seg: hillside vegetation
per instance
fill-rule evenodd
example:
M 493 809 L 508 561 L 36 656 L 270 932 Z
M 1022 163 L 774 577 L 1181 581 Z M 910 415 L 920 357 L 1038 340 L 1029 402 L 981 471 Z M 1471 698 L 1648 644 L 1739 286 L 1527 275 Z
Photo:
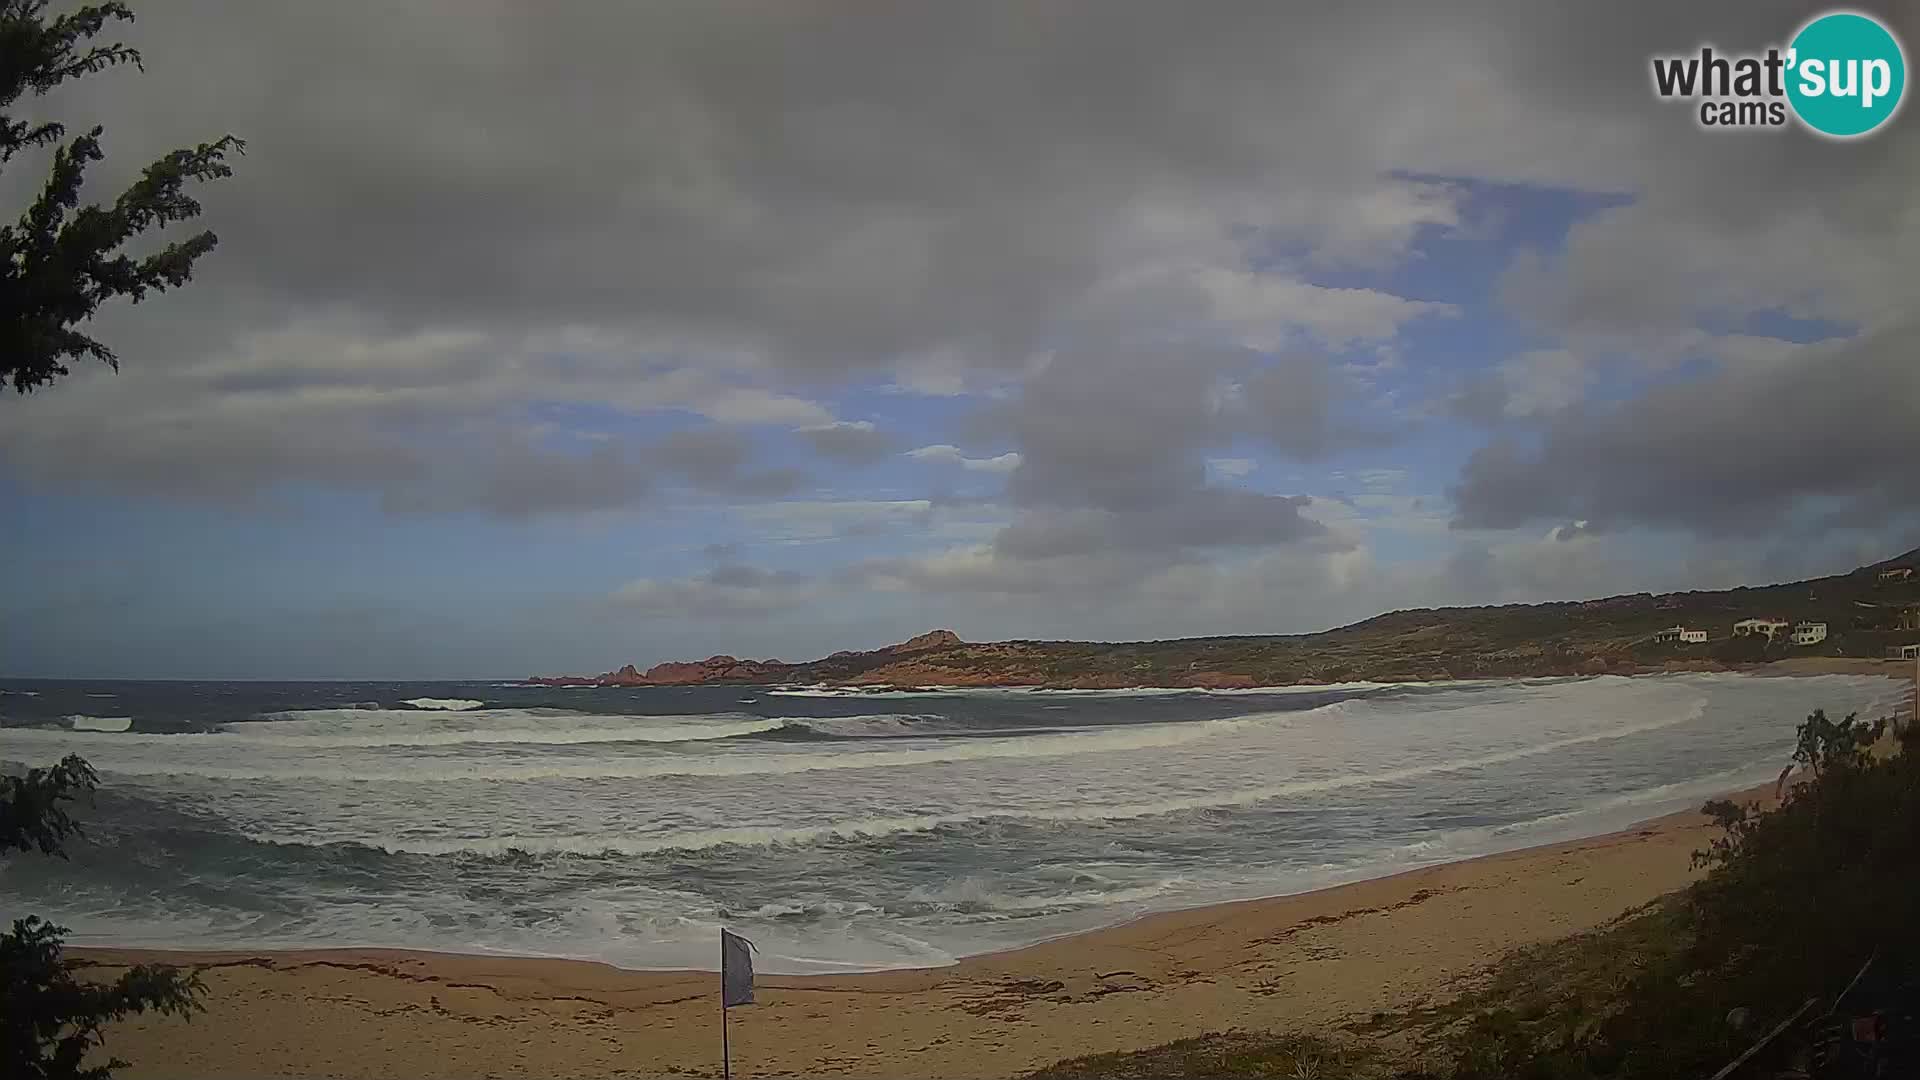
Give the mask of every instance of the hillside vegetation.
M 1199 686 L 1222 687 L 1367 680 L 1394 681 L 1585 674 L 1671 668 L 1721 668 L 1798 656 L 1880 658 L 1892 646 L 1920 640 L 1920 629 L 1900 629 L 1920 617 L 1920 572 L 1905 580 L 1882 581 L 1882 569 L 1920 566 L 1920 548 L 1903 556 L 1841 575 L 1776 585 L 1527 605 L 1404 610 L 1316 634 L 1214 637 L 1127 643 L 1019 640 L 971 644 L 946 631 L 937 631 L 871 652 L 847 652 L 799 665 L 720 656 L 697 662 L 661 664 L 643 674 L 630 667 L 603 676 L 539 681 L 634 685 L 720 682 L 876 685 L 1033 685 L 1066 687 Z M 1755 616 L 1827 623 L 1827 640 L 1806 647 L 1755 636 L 1731 637 L 1732 623 Z M 1703 629 L 1711 635 L 1705 644 L 1655 643 L 1655 632 L 1674 626 Z

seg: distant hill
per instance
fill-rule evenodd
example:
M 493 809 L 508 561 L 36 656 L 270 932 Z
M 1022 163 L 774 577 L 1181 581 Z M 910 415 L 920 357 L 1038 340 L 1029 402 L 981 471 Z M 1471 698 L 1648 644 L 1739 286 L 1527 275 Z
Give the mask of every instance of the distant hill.
M 1719 591 L 1625 595 L 1584 601 L 1395 611 L 1336 629 L 1311 634 L 1213 637 L 1126 643 L 1017 640 L 972 644 L 943 629 L 898 644 L 795 664 L 718 656 L 702 661 L 660 664 L 643 673 L 630 666 L 599 676 L 537 677 L 529 681 L 549 685 L 827 684 L 880 686 L 1229 687 L 1353 681 L 1401 681 L 1729 668 L 1805 656 L 1880 658 L 1893 646 L 1920 642 L 1920 549 L 1848 573 L 1797 582 Z M 1826 623 L 1828 637 L 1812 645 L 1731 634 L 1734 622 L 1751 618 Z M 1656 632 L 1675 626 L 1708 631 L 1704 645 L 1655 640 Z

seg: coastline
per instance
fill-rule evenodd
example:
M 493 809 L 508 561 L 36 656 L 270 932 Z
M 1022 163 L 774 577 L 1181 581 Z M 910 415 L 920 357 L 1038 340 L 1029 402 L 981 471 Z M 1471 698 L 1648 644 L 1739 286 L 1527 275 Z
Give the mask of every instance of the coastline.
M 729 676 L 650 681 L 640 672 L 627 676 L 617 672 L 599 676 L 535 676 L 509 685 L 573 689 L 617 689 L 716 686 L 748 688 L 790 688 L 847 692 L 848 696 L 902 690 L 952 690 L 1101 691 L 1282 692 L 1353 683 L 1311 681 L 1263 684 L 1243 675 L 1210 671 L 1205 677 L 1162 682 L 1118 681 L 1108 677 L 1063 680 L 1015 679 L 992 675 L 934 683 L 898 682 L 861 677 L 796 684 Z M 1382 685 L 1573 678 L 1598 675 L 1637 676 L 1694 672 L 1742 673 L 1778 677 L 1825 674 L 1885 674 L 1909 678 L 1914 667 L 1906 661 L 1867 657 L 1805 656 L 1736 665 L 1701 659 L 1679 659 L 1664 664 L 1609 668 L 1572 668 L 1539 673 L 1433 679 L 1405 677 L 1353 680 Z
M 1445 1003 L 1506 951 L 1595 928 L 1698 878 L 1690 857 L 1717 832 L 1695 809 L 1657 816 L 1596 836 L 1537 844 L 1299 893 L 1172 910 L 932 968 L 759 978 L 757 1004 L 730 1013 L 734 1071 L 739 1077 L 1011 1077 L 1064 1058 L 1147 1046 L 1228 1029 L 1324 1031 L 1375 1013 Z M 717 973 L 624 969 L 584 960 L 380 949 L 186 951 L 74 947 L 68 954 L 101 975 L 131 963 L 164 962 L 198 968 L 207 985 L 206 1012 L 193 1022 L 139 1017 L 108 1027 L 106 1052 L 134 1062 L 130 1078 L 646 1076 L 719 1077 Z M 1908 665 L 1809 658 L 1771 666 L 1770 675 L 1875 674 L 1911 678 Z M 1725 796 L 1772 803 L 1772 783 Z
M 741 1077 L 872 1076 L 1006 1077 L 1068 1056 L 1145 1046 L 1226 1028 L 1320 1027 L 1442 999 L 1485 964 L 1513 948 L 1590 929 L 1695 879 L 1689 857 L 1713 832 L 1704 816 L 1688 810 L 1594 837 L 1513 850 L 1303 893 L 1171 911 L 941 967 L 826 976 L 762 976 L 757 1003 L 729 1014 L 735 1073 Z M 232 1077 L 719 1076 L 717 975 L 709 971 L 634 971 L 588 961 L 372 949 L 193 952 L 75 948 L 71 954 L 102 973 L 128 963 L 158 961 L 199 967 L 208 987 L 207 1012 L 191 1023 L 140 1017 L 109 1028 L 107 1050 L 135 1062 L 126 1077 Z M 1770 785 L 1735 796 L 1771 802 Z

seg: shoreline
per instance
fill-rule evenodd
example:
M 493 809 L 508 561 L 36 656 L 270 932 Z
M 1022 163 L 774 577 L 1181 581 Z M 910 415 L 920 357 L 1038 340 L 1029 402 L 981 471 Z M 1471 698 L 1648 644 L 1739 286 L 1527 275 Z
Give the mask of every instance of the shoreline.
M 1717 832 L 1696 809 L 1646 817 L 1610 832 L 1519 847 L 1306 891 L 1161 911 L 939 966 L 850 973 L 761 976 L 756 1004 L 729 1013 L 734 1074 L 741 1077 L 1012 1077 L 1064 1058 L 1147 1046 L 1229 1029 L 1320 1032 L 1380 1013 L 1445 1003 L 1509 950 L 1593 929 L 1699 878 L 1690 860 Z M 141 1016 L 108 1027 L 106 1052 L 133 1061 L 128 1078 L 266 1078 L 719 1076 L 718 975 L 712 971 L 626 969 L 588 960 L 379 948 L 176 950 L 74 947 L 83 976 L 157 961 L 199 969 L 207 985 L 206 1013 L 193 1023 Z M 1862 673 L 1860 661 L 1840 667 L 1811 658 L 1776 667 L 1773 674 Z M 1716 796 L 1773 804 L 1772 782 Z M 1869 661 L 1868 673 L 1910 678 L 1912 667 Z
M 1226 1028 L 1316 1028 L 1442 999 L 1501 952 L 1595 927 L 1696 879 L 1689 857 L 1712 835 L 1712 824 L 1695 810 L 1655 817 L 1610 833 L 1484 855 L 1300 893 L 1165 911 L 939 967 L 758 978 L 758 1004 L 733 1010 L 729 1020 L 736 1076 L 1004 1077 L 1080 1054 L 1136 1048 Z M 191 1024 L 140 1017 L 108 1028 L 108 1051 L 135 1062 L 127 1077 L 226 1077 L 719 1076 L 716 972 L 632 970 L 593 961 L 393 949 L 175 951 L 91 947 L 68 950 L 92 971 L 160 961 L 199 969 L 208 986 L 207 1013 Z M 1770 805 L 1772 785 L 1730 793 Z
M 1230 673 L 1215 673 L 1228 681 L 1113 684 L 1104 680 L 1057 682 L 982 681 L 957 683 L 921 684 L 844 680 L 804 683 L 790 683 L 721 678 L 692 681 L 606 681 L 604 676 L 546 676 L 499 684 L 524 689 L 670 689 L 729 687 L 738 689 L 844 691 L 848 697 L 893 692 L 1002 690 L 1080 692 L 1184 691 L 1198 693 L 1251 693 L 1297 691 L 1359 685 L 1386 686 L 1582 678 L 1609 675 L 1624 677 L 1693 673 L 1732 673 L 1780 677 L 1826 674 L 1873 674 L 1910 675 L 1914 666 L 1909 661 L 1867 657 L 1807 656 L 1748 663 L 1723 663 L 1702 659 L 1683 659 L 1660 665 L 1639 665 L 1620 669 L 1576 670 L 1520 675 L 1479 675 L 1432 679 L 1399 678 L 1359 679 L 1343 682 L 1253 683 Z
M 491 677 L 460 679 L 398 680 L 405 685 L 483 685 L 519 689 L 677 689 L 716 687 L 773 689 L 789 686 L 855 691 L 920 690 L 1166 690 L 1228 692 L 1282 691 L 1370 683 L 1383 686 L 1467 682 L 1567 679 L 1607 675 L 1626 677 L 1686 673 L 1741 673 L 1765 676 L 1792 676 L 1814 674 L 1881 674 L 1910 679 L 1916 667 L 1913 661 L 1871 657 L 1833 656 L 1803 656 L 1752 663 L 1728 664 L 1681 659 L 1664 665 L 1643 665 L 1607 670 L 1571 670 L 1548 673 L 1464 676 L 1440 679 L 1392 678 L 1343 682 L 1304 682 L 1265 684 L 1202 685 L 1191 683 L 1143 683 L 1087 685 L 1010 681 L 945 684 L 900 684 L 847 681 L 794 684 L 726 679 L 701 682 L 603 683 L 593 676 Z M 335 685 L 393 681 L 358 679 L 132 679 L 105 677 L 50 677 L 0 674 L 0 683 L 228 683 L 274 685 Z

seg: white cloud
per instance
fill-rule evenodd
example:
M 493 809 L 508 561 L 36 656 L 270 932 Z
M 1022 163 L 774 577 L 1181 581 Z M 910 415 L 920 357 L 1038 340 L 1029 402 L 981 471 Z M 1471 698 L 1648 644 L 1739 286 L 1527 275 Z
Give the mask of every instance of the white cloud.
M 758 387 L 730 387 L 715 392 L 706 400 L 694 403 L 695 410 L 715 420 L 726 423 L 778 425 L 818 425 L 831 423 L 832 413 L 819 403 L 800 398 L 783 395 Z
M 907 451 L 905 455 L 916 460 L 934 464 L 957 465 L 967 470 L 1000 474 L 1010 473 L 1019 467 L 1023 456 L 1017 452 L 1009 452 L 988 458 L 968 458 L 957 447 L 946 444 L 935 444 Z

